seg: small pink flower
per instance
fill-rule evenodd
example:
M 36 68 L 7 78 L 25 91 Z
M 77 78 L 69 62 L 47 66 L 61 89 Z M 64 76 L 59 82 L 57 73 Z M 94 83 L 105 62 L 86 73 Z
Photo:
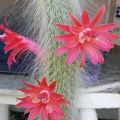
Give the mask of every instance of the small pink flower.
M 27 51 L 30 51 L 34 53 L 35 55 L 40 56 L 41 54 L 41 50 L 38 44 L 27 38 L 23 36 L 18 34 L 7 28 L 6 28 L 2 25 L 0 25 L 0 30 L 4 32 L 4 34 L 2 35 L 0 35 L 0 39 L 5 43 L 5 48 L 4 46 L 5 53 L 11 52 L 10 53 L 8 58 L 8 62 L 7 63 L 9 67 L 10 68 L 12 64 L 12 62 L 16 62 L 15 63 L 17 62 L 16 59 L 16 58 L 18 59 L 21 55 Z
M 61 30 L 65 32 L 67 34 L 58 35 L 54 36 L 57 41 L 62 41 L 63 43 L 63 45 L 58 48 L 57 49 L 55 53 L 58 57 L 59 56 L 65 53 L 67 54 L 67 61 L 66 59 L 67 64 L 72 64 L 77 58 L 80 53 L 81 60 L 80 61 L 80 66 L 81 68 L 84 64 L 86 57 L 87 56 L 91 61 L 95 65 L 99 63 L 102 64 L 104 61 L 103 55 L 102 55 L 101 51 L 104 51 L 109 52 L 110 49 L 114 47 L 114 45 L 112 41 L 118 38 L 118 35 L 108 32 L 112 30 L 116 27 L 116 24 L 112 23 L 108 24 L 102 24 L 98 25 L 97 22 L 100 21 L 101 18 L 105 12 L 105 6 L 102 6 L 94 18 L 91 21 L 86 10 L 83 11 L 82 15 L 81 22 L 71 14 L 69 14 L 69 18 L 70 18 L 73 24 L 74 25 L 67 25 L 59 23 L 56 24 L 57 27 Z
M 25 114 L 28 113 L 30 113 L 28 119 L 29 120 L 33 120 L 39 115 L 41 119 L 42 120 L 47 120 L 47 119 L 51 120 L 55 120 L 64 119 L 64 113 L 61 108 L 61 105 L 66 105 L 68 104 L 68 100 L 67 102 L 63 97 L 65 96 L 56 93 L 52 91 L 54 90 L 56 85 L 56 81 L 54 81 L 49 85 L 47 84 L 46 79 L 44 76 L 41 82 L 37 80 L 38 84 L 38 86 L 36 86 L 29 84 L 25 82 L 24 81 L 24 85 L 28 88 L 24 89 L 20 89 L 20 91 L 24 92 L 25 96 L 24 98 L 19 98 L 20 102 L 20 103 L 17 104 L 18 109 L 19 108 L 25 108 Z

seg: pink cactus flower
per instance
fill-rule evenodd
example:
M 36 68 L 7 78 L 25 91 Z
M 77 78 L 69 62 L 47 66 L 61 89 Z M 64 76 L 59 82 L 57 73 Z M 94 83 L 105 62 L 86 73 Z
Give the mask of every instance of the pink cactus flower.
M 51 120 L 55 120 L 64 119 L 64 113 L 61 108 L 62 105 L 67 105 L 68 103 L 68 101 L 67 101 L 63 98 L 64 96 L 60 94 L 55 93 L 53 90 L 54 90 L 56 85 L 56 81 L 54 81 L 49 85 L 47 84 L 46 79 L 47 78 L 43 77 L 41 82 L 37 80 L 38 84 L 38 86 L 36 86 L 29 84 L 25 82 L 24 81 L 24 85 L 28 88 L 24 89 L 20 89 L 25 95 L 25 97 L 23 98 L 19 98 L 20 101 L 17 105 L 18 108 L 25 108 L 25 114 L 28 113 L 30 113 L 28 119 L 29 120 L 34 120 L 38 115 L 40 116 L 40 120 L 47 120 L 47 119 Z
M 31 51 L 33 53 L 38 56 L 41 56 L 42 54 L 41 50 L 38 44 L 31 40 L 23 36 L 18 34 L 7 28 L 6 28 L 2 25 L 0 25 L 0 30 L 4 32 L 3 35 L 0 35 L 0 39 L 5 43 L 5 48 L 4 46 L 5 53 L 6 53 L 10 52 L 7 63 L 9 67 L 9 69 L 14 61 L 16 63 L 18 58 L 24 53 L 27 51 Z
M 66 33 L 61 35 L 56 35 L 55 38 L 56 40 L 61 42 L 62 40 L 62 45 L 59 47 L 57 49 L 55 53 L 58 57 L 59 56 L 65 53 L 67 54 L 67 58 L 66 63 L 68 64 L 72 64 L 77 58 L 80 54 L 80 67 L 84 66 L 85 60 L 87 56 L 94 65 L 98 64 L 102 64 L 104 61 L 103 55 L 102 55 L 101 51 L 104 51 L 109 52 L 111 48 L 113 48 L 114 47 L 113 40 L 116 40 L 118 37 L 118 35 L 108 32 L 112 30 L 116 27 L 116 24 L 112 23 L 108 24 L 96 24 L 98 23 L 105 12 L 105 6 L 103 5 L 95 16 L 91 21 L 86 10 L 83 11 L 81 18 L 81 22 L 75 17 L 71 14 L 69 14 L 69 17 L 73 24 L 74 25 L 67 25 L 59 23 L 56 24 L 57 27 L 64 32 Z

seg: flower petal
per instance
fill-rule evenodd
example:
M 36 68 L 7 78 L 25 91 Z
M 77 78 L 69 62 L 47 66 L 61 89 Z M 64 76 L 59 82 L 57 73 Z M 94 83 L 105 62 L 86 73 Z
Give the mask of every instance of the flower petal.
M 90 26 L 94 26 L 101 18 L 104 14 L 105 12 L 105 5 L 103 5 L 98 12 L 91 22 Z
M 49 102 L 46 107 L 46 109 L 48 112 L 49 113 L 53 113 L 55 108 L 53 105 L 54 105 L 54 102 Z
M 94 28 L 96 32 L 98 32 L 96 31 L 101 32 L 99 31 L 104 32 L 112 30 L 115 28 L 116 28 L 116 24 L 112 23 L 108 24 L 106 24 L 98 25 Z
M 22 92 L 25 94 L 35 94 L 37 92 L 35 91 L 32 89 L 32 90 L 20 89 L 18 90 Z
M 59 120 L 59 115 L 57 113 L 53 112 L 54 113 L 49 114 L 49 119 L 52 120 Z
M 77 35 L 81 32 L 82 28 L 73 26 L 69 26 L 71 32 L 75 35 Z
M 24 81 L 21 82 L 27 87 L 34 90 L 39 90 L 40 88 L 38 86 L 32 85 Z
M 101 52 L 100 51 L 99 49 L 97 52 L 98 59 L 98 63 L 101 64 L 105 63 L 104 62 L 104 58 Z
M 114 47 L 113 43 L 107 39 L 105 38 L 98 38 L 98 39 L 93 41 L 93 43 L 99 47 L 99 49 L 101 49 L 105 51 L 109 51 L 110 49 Z
M 69 39 L 74 37 L 76 35 L 74 35 L 70 33 L 67 34 L 59 35 L 54 36 L 56 37 L 53 37 L 59 41 L 65 41 L 69 40 Z
M 34 119 L 38 116 L 39 110 L 38 108 L 33 108 L 35 109 L 32 109 L 28 117 L 28 120 L 36 120 Z
M 34 104 L 31 102 L 31 98 L 28 96 L 20 99 L 17 99 L 22 101 L 20 102 L 15 106 L 18 108 L 28 108 L 26 109 L 36 107 L 38 106 L 38 104 Z
M 85 47 L 85 51 L 92 63 L 96 65 L 96 64 L 101 63 L 105 62 L 104 61 L 104 59 L 101 53 L 98 49 L 93 47 L 89 45 L 85 45 L 87 46 L 83 46 Z
M 59 29 L 64 31 L 65 32 L 70 32 L 69 27 L 69 25 L 65 25 L 60 23 L 56 23 L 56 25 Z
M 48 87 L 46 77 L 43 77 L 41 82 L 41 86 L 45 86 Z
M 24 50 L 22 49 L 18 49 L 20 48 L 17 49 L 12 51 L 9 56 L 7 62 L 9 69 L 11 68 L 12 62 L 16 62 L 15 63 L 17 62 L 15 56 L 16 58 L 16 55 L 20 52 Z M 24 52 L 27 51 L 26 49 Z
M 78 47 L 72 48 L 72 50 L 68 53 L 67 58 L 66 64 L 67 63 L 68 64 L 72 64 L 76 59 L 78 55 L 79 51 L 79 45 Z
M 15 41 L 9 44 L 6 44 L 4 48 L 4 49 L 6 53 L 13 49 L 14 49 L 18 46 L 20 45 L 20 47 L 23 46 L 19 44 L 21 44 L 21 41 Z M 24 45 L 24 44 L 23 43 L 23 45 Z
M 26 114 L 30 112 L 32 110 L 28 108 L 29 109 L 25 109 L 24 114 Z
M 62 94 L 58 94 L 54 92 L 53 91 L 52 95 L 56 100 L 60 100 L 65 96 Z
M 50 90 L 53 91 L 55 89 L 56 85 L 56 80 L 54 80 L 49 86 Z
M 69 16 L 71 20 L 76 26 L 81 27 L 82 27 L 82 24 L 78 21 L 76 17 L 74 17 L 70 12 Z
M 82 14 L 82 22 L 83 26 L 87 26 L 89 23 L 89 18 L 88 14 L 86 10 L 84 10 Z
M 48 112 L 45 108 L 45 106 L 42 106 L 40 110 L 39 108 L 40 113 L 39 111 L 40 115 L 41 120 L 47 120 L 48 114 Z
M 84 49 L 82 47 L 80 50 L 80 57 L 81 55 L 80 62 L 80 67 L 83 67 L 85 62 L 86 55 Z
M 119 38 L 119 35 L 107 32 L 99 32 L 97 33 L 98 35 L 96 36 L 105 38 L 107 39 L 110 40 L 115 40 Z
M 55 54 L 57 56 L 59 56 L 69 51 L 69 48 L 63 45 L 64 46 L 60 46 L 60 47 L 56 49 Z
M 75 47 L 79 44 L 78 39 L 79 39 L 78 36 L 74 36 L 74 38 L 72 38 L 68 41 L 66 41 L 65 46 L 67 46 L 67 48 L 71 48 Z

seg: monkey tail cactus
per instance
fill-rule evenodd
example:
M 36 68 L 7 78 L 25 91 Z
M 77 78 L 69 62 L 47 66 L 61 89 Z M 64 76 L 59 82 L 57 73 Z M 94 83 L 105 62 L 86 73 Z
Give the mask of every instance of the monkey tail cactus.
M 79 93 L 80 92 L 78 92 L 82 84 L 82 79 L 84 78 L 82 73 L 84 69 L 79 68 L 79 60 L 76 60 L 76 62 L 68 66 L 65 62 L 66 57 L 64 56 L 59 57 L 61 58 L 56 57 L 54 53 L 55 49 L 58 47 L 58 43 L 54 41 L 53 37 L 57 34 L 61 34 L 61 32 L 55 27 L 55 23 L 58 22 L 62 22 L 68 24 L 70 24 L 70 20 L 68 18 L 68 13 L 71 12 L 76 16 L 79 18 L 82 12 L 82 9 L 86 7 L 87 8 L 92 7 L 88 5 L 91 5 L 91 3 L 93 8 L 93 1 L 92 3 L 87 1 L 87 0 L 84 1 L 82 0 L 36 0 L 30 0 L 29 4 L 26 2 L 25 10 L 23 15 L 27 17 L 25 18 L 29 21 L 28 25 L 29 31 L 31 34 L 30 36 L 38 42 L 44 49 L 45 56 L 47 56 L 47 60 L 46 60 L 45 64 L 41 63 L 37 60 L 36 68 L 33 73 L 33 76 L 36 72 L 40 77 L 44 75 L 48 78 L 49 82 L 53 79 L 56 79 L 58 84 L 57 85 L 56 91 L 64 94 L 66 98 L 70 101 L 70 106 L 69 108 L 65 108 L 66 116 L 70 119 L 78 120 L 79 118 L 79 110 L 76 108 L 74 108 L 74 100 Z M 95 10 L 97 7 L 94 6 L 93 10 Z M 91 12 L 92 14 L 92 9 Z
M 75 75 L 77 66 L 79 66 L 79 60 L 75 63 L 69 66 L 65 63 L 65 56 L 63 56 L 60 58 L 56 57 L 54 53 L 55 49 L 58 47 L 58 43 L 52 38 L 56 35 L 54 34 L 60 34 L 61 32 L 55 27 L 55 23 L 61 21 L 59 22 L 64 22 L 68 24 L 70 23 L 70 21 L 67 15 L 68 15 L 69 12 L 74 12 L 72 13 L 78 14 L 78 8 L 80 9 L 78 1 L 76 0 L 74 2 L 71 0 L 68 3 L 68 0 L 62 0 L 64 1 L 58 0 L 36 0 L 33 2 L 32 0 L 29 4 L 26 9 L 26 13 L 25 11 L 24 14 L 31 23 L 29 28 L 32 33 L 32 34 L 37 41 L 44 49 L 45 54 L 47 57 L 47 61 L 45 64 L 41 64 L 38 60 L 36 67 L 37 66 L 34 72 L 34 73 L 38 72 L 37 73 L 40 77 L 44 75 L 50 80 L 55 79 L 57 80 L 57 86 L 56 91 L 60 93 L 63 93 L 68 100 L 70 101 L 71 105 L 69 109 L 65 108 L 64 108 L 66 112 L 66 116 L 70 118 L 70 114 L 72 111 L 72 101 L 75 94 L 74 91 L 75 85 L 77 81 Z M 81 78 L 81 70 L 79 70 L 79 82 Z M 76 9 L 76 7 L 74 5 L 72 6 L 73 3 L 78 6 Z M 38 61 L 39 63 L 39 72 L 38 69 Z

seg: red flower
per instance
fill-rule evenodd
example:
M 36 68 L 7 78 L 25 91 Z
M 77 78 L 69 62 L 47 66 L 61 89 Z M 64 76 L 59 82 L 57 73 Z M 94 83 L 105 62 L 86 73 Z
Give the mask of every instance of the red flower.
M 29 118 L 28 116 L 28 120 L 33 120 L 37 117 L 36 116 L 40 115 L 41 120 L 47 120 L 47 117 L 50 120 L 57 120 L 62 119 L 64 118 L 64 114 L 61 108 L 61 105 L 67 105 L 68 103 L 63 97 L 65 96 L 58 94 L 52 91 L 54 90 L 56 85 L 56 81 L 54 81 L 49 85 L 47 85 L 46 78 L 44 77 L 41 82 L 37 80 L 38 84 L 38 86 L 35 86 L 24 82 L 24 85 L 28 88 L 26 89 L 21 89 L 19 90 L 23 92 L 27 95 L 23 98 L 18 99 L 21 101 L 21 102 L 17 104 L 17 107 L 21 108 L 25 108 L 25 113 L 30 113 Z
M 6 28 L 2 25 L 0 25 L 0 30 L 4 32 L 4 34 L 2 35 L 0 35 L 0 39 L 5 43 L 5 47 L 4 48 L 6 54 L 7 52 L 11 51 L 9 57 L 8 56 L 8 61 L 7 63 L 9 67 L 9 69 L 12 63 L 13 62 L 17 62 L 16 59 L 17 56 L 17 59 L 24 53 L 27 51 L 30 51 L 37 55 L 37 56 L 41 54 L 41 51 L 38 44 L 27 38 L 25 38 L 25 37 L 18 34 L 9 29 Z
M 105 6 L 102 6 L 95 17 L 91 20 L 90 19 L 86 10 L 83 11 L 81 21 L 83 22 L 81 22 L 77 19 L 71 14 L 69 14 L 69 16 L 74 25 L 67 25 L 59 23 L 56 24 L 57 27 L 61 30 L 67 33 L 65 34 L 55 36 L 55 39 L 59 40 L 57 41 L 62 41 L 64 44 L 58 48 L 57 49 L 55 53 L 58 57 L 59 56 L 65 53 L 67 54 L 67 61 L 66 59 L 67 64 L 70 64 L 74 62 L 80 53 L 81 58 L 80 63 L 81 68 L 83 66 L 87 55 L 93 64 L 103 63 L 104 61 L 104 59 L 102 55 L 101 50 L 103 51 L 107 51 L 108 52 L 112 47 L 113 49 L 114 45 L 112 42 L 112 40 L 114 40 L 118 38 L 118 35 L 110 33 L 108 32 L 112 30 L 116 27 L 116 25 L 112 23 L 108 24 L 103 24 L 97 25 L 97 23 L 103 15 L 105 12 Z

